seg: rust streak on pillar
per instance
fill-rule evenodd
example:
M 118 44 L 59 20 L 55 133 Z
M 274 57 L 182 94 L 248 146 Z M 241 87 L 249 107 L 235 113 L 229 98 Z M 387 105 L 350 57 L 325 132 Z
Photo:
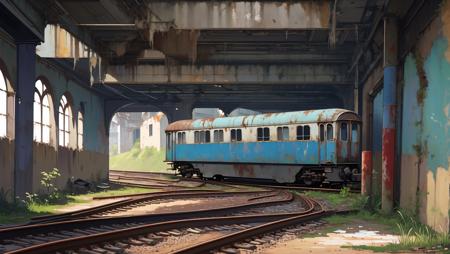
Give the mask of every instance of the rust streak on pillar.
M 396 17 L 389 16 L 384 19 L 384 77 L 383 100 L 383 117 L 382 152 L 382 211 L 386 213 L 390 213 L 393 211 L 394 203 L 394 178 L 396 130 L 395 126 L 396 112 L 396 90 L 398 39 L 398 27 Z
M 361 194 L 364 195 L 370 196 L 371 195 L 372 183 L 372 171 L 373 167 L 372 162 L 372 152 L 370 151 L 362 151 L 361 166 L 362 171 L 361 188 Z

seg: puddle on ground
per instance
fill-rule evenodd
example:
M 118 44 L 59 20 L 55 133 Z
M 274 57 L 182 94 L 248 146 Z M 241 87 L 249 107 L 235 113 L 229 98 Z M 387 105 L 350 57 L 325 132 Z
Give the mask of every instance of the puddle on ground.
M 383 232 L 383 226 L 370 223 L 355 224 L 351 223 L 343 228 L 335 230 L 335 231 L 322 236 L 302 238 L 298 238 L 279 243 L 269 248 L 262 251 L 263 254 L 288 254 L 292 253 L 301 254 L 322 253 L 333 254 L 366 254 L 373 253 L 372 251 L 364 250 L 356 250 L 349 248 L 342 248 L 342 246 L 355 246 L 360 245 L 383 246 L 392 243 L 398 243 L 400 237 L 398 236 Z
M 385 234 L 375 230 L 364 230 L 358 229 L 360 230 L 351 230 L 354 232 L 349 232 L 345 230 L 337 230 L 331 233 L 328 233 L 327 236 L 320 240 L 318 243 L 322 245 L 337 245 L 341 246 L 348 245 L 383 245 L 391 243 L 398 243 L 399 237 L 395 235 L 389 234 Z

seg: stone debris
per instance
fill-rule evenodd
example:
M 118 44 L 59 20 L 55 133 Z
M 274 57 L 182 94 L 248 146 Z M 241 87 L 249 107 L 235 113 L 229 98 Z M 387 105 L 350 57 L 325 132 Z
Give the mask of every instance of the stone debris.
M 202 232 L 200 229 L 187 228 L 189 229 L 185 230 L 190 233 L 199 234 Z

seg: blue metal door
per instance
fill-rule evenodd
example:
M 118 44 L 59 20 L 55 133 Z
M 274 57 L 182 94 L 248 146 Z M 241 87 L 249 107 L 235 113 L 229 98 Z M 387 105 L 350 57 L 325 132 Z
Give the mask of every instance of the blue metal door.
M 323 164 L 331 163 L 335 163 L 336 159 L 336 143 L 334 137 L 334 127 L 332 123 L 327 123 L 325 124 L 320 124 L 319 127 L 319 145 L 320 163 Z
M 351 142 L 351 160 L 355 162 L 359 162 L 360 161 L 359 150 L 359 133 L 360 129 L 359 127 L 359 123 L 355 122 L 352 122 L 351 125 L 351 136 L 350 134 Z
M 175 147 L 174 138 L 175 134 L 173 133 L 167 133 L 166 136 L 166 161 L 175 161 L 176 159 Z
M 325 124 L 319 124 L 319 162 L 325 164 L 327 160 L 327 143 L 325 131 Z

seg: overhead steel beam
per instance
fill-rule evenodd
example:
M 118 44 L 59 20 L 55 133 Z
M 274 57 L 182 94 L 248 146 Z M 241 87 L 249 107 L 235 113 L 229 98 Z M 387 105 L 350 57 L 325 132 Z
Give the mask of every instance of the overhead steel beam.
M 196 30 L 209 29 L 289 29 L 299 29 L 328 28 L 330 12 L 329 0 L 319 1 L 300 0 L 286 1 L 229 1 L 221 0 L 217 1 L 195 0 L 183 0 L 179 1 L 152 1 L 147 4 L 153 15 L 153 20 L 158 22 L 165 21 L 173 24 L 176 29 L 192 29 Z
M 221 85 L 234 84 L 277 85 L 300 85 L 304 84 L 327 85 L 337 84 L 344 85 L 351 85 L 352 81 L 346 74 L 347 65 L 317 64 L 253 64 L 231 65 L 218 64 L 216 65 L 167 65 L 157 64 L 155 65 L 139 65 L 132 67 L 124 65 L 111 65 L 107 67 L 105 77 L 103 80 L 97 82 L 113 85 L 114 84 L 138 84 L 146 85 L 155 84 L 159 85 L 170 84 L 177 84 L 181 85 L 190 84 Z

